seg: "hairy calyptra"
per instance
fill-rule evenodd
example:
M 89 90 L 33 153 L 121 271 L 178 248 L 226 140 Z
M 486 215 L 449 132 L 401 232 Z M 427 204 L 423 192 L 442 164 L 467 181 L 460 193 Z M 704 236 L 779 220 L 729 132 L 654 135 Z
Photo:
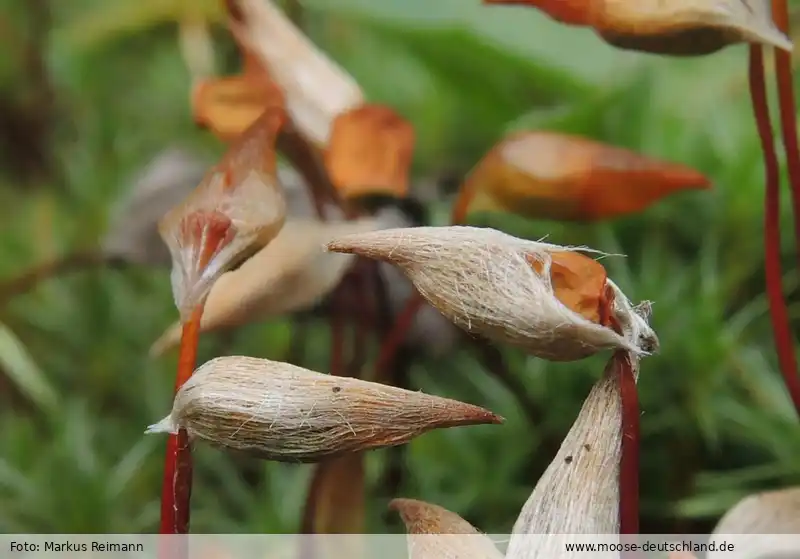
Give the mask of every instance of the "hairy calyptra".
M 197 369 L 176 395 L 170 415 L 148 428 L 147 433 L 174 433 L 183 427 L 192 439 L 201 439 L 214 445 L 270 460 L 296 462 L 315 462 L 335 455 L 403 444 L 423 433 L 438 428 L 503 422 L 502 418 L 482 408 L 448 399 L 358 379 L 323 374 L 285 363 L 249 357 L 229 356 L 212 359 Z
M 493 229 L 461 226 L 390 229 L 342 237 L 328 244 L 328 249 L 337 252 L 353 253 L 395 264 L 404 272 L 424 298 L 455 324 L 467 331 L 524 349 L 533 355 L 553 361 L 569 361 L 581 359 L 605 349 L 624 349 L 640 356 L 657 350 L 657 337 L 615 284 L 606 278 L 604 268 L 580 253 L 579 249 L 520 239 Z M 632 324 L 637 333 L 628 339 L 615 330 Z
M 229 0 L 228 5 L 231 15 L 229 27 L 250 66 L 259 65 L 263 70 L 246 72 L 242 77 L 207 82 L 207 87 L 223 93 L 225 89 L 240 87 L 238 98 L 227 96 L 223 99 L 208 97 L 208 109 L 220 109 L 213 112 L 197 105 L 198 118 L 215 131 L 232 132 L 247 125 L 247 114 L 253 119 L 258 99 L 263 97 L 265 103 L 277 102 L 270 89 L 277 87 L 282 91 L 286 109 L 299 134 L 323 154 L 324 164 L 332 184 L 343 199 L 358 198 L 367 195 L 386 195 L 402 198 L 408 193 L 408 174 L 413 153 L 415 137 L 413 126 L 393 109 L 384 105 L 365 103 L 363 93 L 353 78 L 304 36 L 285 14 L 268 0 Z M 252 91 L 244 92 L 249 82 Z

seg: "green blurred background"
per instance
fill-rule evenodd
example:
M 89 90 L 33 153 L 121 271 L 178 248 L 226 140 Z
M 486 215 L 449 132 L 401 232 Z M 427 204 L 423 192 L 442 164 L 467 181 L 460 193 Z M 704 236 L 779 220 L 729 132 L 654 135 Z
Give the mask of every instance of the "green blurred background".
M 628 256 L 605 260 L 611 276 L 634 300 L 654 300 L 653 323 L 661 339 L 661 354 L 644 361 L 641 380 L 642 435 L 642 532 L 703 532 L 740 497 L 758 490 L 800 483 L 800 429 L 778 374 L 764 295 L 762 241 L 763 185 L 761 156 L 748 102 L 743 46 L 699 60 L 670 60 L 612 50 L 589 32 L 561 27 L 531 9 L 479 6 L 478 0 L 315 0 L 303 2 L 302 26 L 311 37 L 358 80 L 370 100 L 390 104 L 415 124 L 418 139 L 413 172 L 419 180 L 464 174 L 492 144 L 512 129 L 537 128 L 576 133 L 696 167 L 714 179 L 713 191 L 675 195 L 641 215 L 601 225 L 533 223 L 505 216 L 476 216 L 474 220 L 523 236 L 580 244 Z M 0 278 L 13 279 L 37 263 L 93 247 L 111 225 L 114 205 L 130 186 L 132 177 L 161 151 L 176 144 L 215 158 L 224 146 L 193 124 L 189 103 L 190 78 L 178 45 L 176 20 L 192 8 L 219 20 L 222 2 L 162 0 L 0 0 L 0 116 Z M 0 307 L 0 529 L 6 532 L 137 532 L 157 529 L 164 438 L 143 436 L 144 427 L 165 416 L 171 402 L 175 353 L 154 362 L 146 356 L 149 345 L 175 317 L 167 270 L 93 268 L 44 282 Z M 446 506 L 487 532 L 506 533 L 602 369 L 604 356 L 572 364 L 553 364 L 504 350 L 513 372 L 524 383 L 542 421 L 531 425 L 517 398 L 463 351 L 438 360 L 419 359 L 413 369 L 413 388 L 480 404 L 506 417 L 506 425 L 444 430 L 425 435 L 410 444 L 402 494 Z M 297 530 L 311 466 L 256 462 L 243 477 L 241 461 L 201 445 L 197 453 L 192 525 L 195 532 L 292 532 Z M 242 327 L 227 346 L 217 334 L 203 336 L 200 361 L 224 353 L 282 359 L 293 336 L 289 319 Z M 383 520 L 388 497 L 374 487 L 386 462 L 384 451 L 368 454 L 370 531 L 398 531 L 398 523 Z M 329 336 L 323 319 L 314 322 L 303 365 L 325 371 Z M 219 73 L 236 72 L 237 52 L 224 27 L 213 30 Z M 798 320 L 794 247 L 784 245 L 785 281 L 795 328 Z M 445 224 L 452 199 L 444 198 L 430 207 L 434 224 Z M 788 206 L 784 204 L 786 239 L 791 228 Z

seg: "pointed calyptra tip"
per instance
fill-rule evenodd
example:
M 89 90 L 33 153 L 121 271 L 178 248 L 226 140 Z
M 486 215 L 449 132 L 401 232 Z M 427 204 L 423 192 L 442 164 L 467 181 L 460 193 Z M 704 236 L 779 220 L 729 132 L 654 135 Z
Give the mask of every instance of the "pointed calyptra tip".
M 349 254 L 358 254 L 358 249 L 357 245 L 351 243 L 352 240 L 350 235 L 346 236 L 327 243 L 324 246 L 327 251 Z
M 466 426 L 471 425 L 494 424 L 498 425 L 505 423 L 505 418 L 480 407 L 467 404 L 463 404 L 463 407 L 459 410 L 455 410 L 453 414 L 455 419 L 446 426 Z
M 389 509 L 398 512 L 406 528 L 408 536 L 408 558 L 415 559 L 449 557 L 463 559 L 502 559 L 502 555 L 489 537 L 482 533 L 458 515 L 440 506 L 413 499 L 393 499 L 389 504 Z
M 414 499 L 404 498 L 396 498 L 389 502 L 388 509 L 397 512 L 404 523 L 409 534 L 479 534 L 480 532 L 458 515 L 440 506 Z
M 337 238 L 325 245 L 327 251 L 349 254 L 355 254 L 377 260 L 395 263 L 400 263 L 410 256 L 410 250 L 404 242 L 406 238 L 406 233 L 410 231 L 414 233 L 427 231 L 428 228 L 394 228 L 376 231 L 346 235 Z

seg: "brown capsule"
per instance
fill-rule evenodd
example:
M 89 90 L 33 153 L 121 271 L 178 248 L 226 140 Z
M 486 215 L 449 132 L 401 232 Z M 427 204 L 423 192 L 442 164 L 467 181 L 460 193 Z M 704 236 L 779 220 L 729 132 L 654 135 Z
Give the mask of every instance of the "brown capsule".
M 227 142 L 235 139 L 251 126 L 266 109 L 275 107 L 284 109 L 283 92 L 266 76 L 257 74 L 206 79 L 194 85 L 192 93 L 192 108 L 195 120 L 198 125 L 208 128 L 220 139 Z
M 176 394 L 171 414 L 147 429 L 148 433 L 175 433 L 185 427 L 191 439 L 200 439 L 215 445 L 268 460 L 302 462 L 315 462 L 335 455 L 403 444 L 425 432 L 438 428 L 503 422 L 502 418 L 482 408 L 448 399 L 353 378 L 330 376 L 285 363 L 249 357 L 230 356 L 213 359 L 200 366 Z
M 520 239 L 493 229 L 462 226 L 420 227 L 384 230 L 344 237 L 329 243 L 328 249 L 337 252 L 353 253 L 390 262 L 401 268 L 426 300 L 459 327 L 501 342 L 520 347 L 536 356 L 554 361 L 568 361 L 581 359 L 605 349 L 624 349 L 640 355 L 654 351 L 658 344 L 654 332 L 633 310 L 625 295 L 609 280 L 605 281 L 607 303 L 597 310 L 598 323 L 586 317 L 584 312 L 570 308 L 568 303 L 579 307 L 584 302 L 582 278 L 595 282 L 592 274 L 578 273 L 570 278 L 554 281 L 550 274 L 554 261 L 564 264 L 569 261 L 565 253 L 577 253 L 579 249 Z M 621 335 L 607 324 L 614 320 L 621 328 L 636 330 L 630 337 Z M 580 260 L 576 256 L 570 265 Z
M 382 105 L 366 104 L 338 115 L 333 122 L 329 141 L 325 153 L 325 163 L 333 183 L 344 198 L 351 198 L 369 195 L 387 195 L 397 198 L 405 198 L 408 192 L 408 176 L 412 158 L 415 138 L 413 126 L 390 108 Z
M 458 515 L 439 506 L 412 499 L 394 499 L 389 503 L 389 508 L 398 512 L 406 527 L 408 535 L 408 559 L 434 559 L 444 557 L 450 557 L 464 559 L 501 559 L 503 556 L 491 540 Z
M 707 189 L 712 184 L 702 173 L 680 164 L 654 159 L 632 151 L 576 136 L 550 132 L 518 132 L 498 143 L 475 167 L 464 186 L 467 206 L 461 211 L 497 211 L 513 213 L 534 219 L 569 221 L 597 221 L 617 218 L 642 211 L 669 195 L 686 190 Z
M 663 54 L 684 56 L 703 55 L 715 52 L 729 45 L 744 42 L 757 43 L 789 51 L 794 50 L 791 40 L 777 28 L 772 20 L 770 0 L 604 0 L 603 9 L 599 11 L 594 26 L 602 38 L 611 44 L 621 48 Z

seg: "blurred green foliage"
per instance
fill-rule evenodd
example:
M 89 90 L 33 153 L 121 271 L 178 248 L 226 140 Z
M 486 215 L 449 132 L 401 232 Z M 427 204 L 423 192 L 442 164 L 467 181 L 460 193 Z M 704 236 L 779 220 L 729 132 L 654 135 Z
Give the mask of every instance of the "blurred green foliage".
M 706 531 L 727 507 L 751 491 L 800 483 L 800 430 L 778 374 L 763 289 L 762 242 L 762 162 L 747 98 L 744 47 L 699 60 L 670 60 L 612 50 L 587 31 L 561 27 L 531 9 L 480 7 L 477 0 L 310 0 L 303 3 L 303 25 L 313 39 L 357 78 L 371 100 L 390 104 L 414 122 L 418 136 L 414 173 L 421 177 L 454 170 L 463 174 L 506 131 L 528 127 L 569 131 L 693 166 L 714 177 L 714 191 L 678 195 L 635 217 L 601 225 L 531 223 L 503 216 L 476 216 L 476 221 L 532 238 L 547 235 L 553 242 L 583 244 L 625 256 L 606 259 L 611 276 L 634 299 L 654 300 L 654 325 L 661 338 L 662 353 L 645 361 L 640 382 L 642 410 L 642 531 Z M 148 345 L 175 317 L 167 271 L 94 269 L 49 281 L 0 308 L 0 529 L 7 532 L 152 532 L 157 524 L 164 440 L 142 435 L 145 426 L 163 417 L 170 406 L 175 355 L 153 363 L 147 356 Z M 161 150 L 176 143 L 216 155 L 223 149 L 209 134 L 194 128 L 189 109 L 189 77 L 178 47 L 175 20 L 192 3 L 137 0 L 51 2 L 50 30 L 23 49 L 27 28 L 44 2 L 0 1 L 0 27 L 20 30 L 0 64 L 0 111 L 23 117 L 26 110 L 49 118 L 43 149 L 54 157 L 61 172 L 45 180 L 22 181 L 9 162 L 3 163 L 0 196 L 0 277 L 11 278 L 39 262 L 93 245 L 108 226 L 113 204 L 137 170 Z M 404 496 L 421 498 L 456 511 L 488 533 L 509 531 L 518 512 L 603 367 L 603 356 L 573 364 L 553 364 L 507 351 L 508 362 L 541 408 L 542 424 L 530 425 L 516 398 L 464 352 L 414 365 L 414 387 L 480 404 L 506 417 L 507 424 L 446 430 L 425 435 L 410 444 Z M 194 532 L 291 532 L 297 529 L 310 467 L 246 462 L 201 446 L 198 451 L 193 507 Z M 288 319 L 243 328 L 227 346 L 214 334 L 202 340 L 201 361 L 221 352 L 283 359 L 293 331 Z M 323 321 L 313 324 L 304 365 L 325 371 L 327 334 Z M 223 28 L 214 31 L 221 69 L 234 72 L 234 47 Z M 371 530 L 398 530 L 383 521 L 388 495 L 370 500 Z M 796 293 L 793 248 L 785 244 L 786 288 Z M 369 483 L 374 485 L 386 460 L 383 451 L 368 456 Z M 40 48 L 46 63 L 46 75 L 32 75 L 29 49 Z M 52 108 L 25 102 L 45 86 L 52 89 Z M 215 0 L 193 3 L 212 19 L 221 15 Z M 450 199 L 432 208 L 437 223 L 445 224 Z M 796 295 L 790 311 L 797 326 Z M 791 219 L 784 204 L 787 238 Z

